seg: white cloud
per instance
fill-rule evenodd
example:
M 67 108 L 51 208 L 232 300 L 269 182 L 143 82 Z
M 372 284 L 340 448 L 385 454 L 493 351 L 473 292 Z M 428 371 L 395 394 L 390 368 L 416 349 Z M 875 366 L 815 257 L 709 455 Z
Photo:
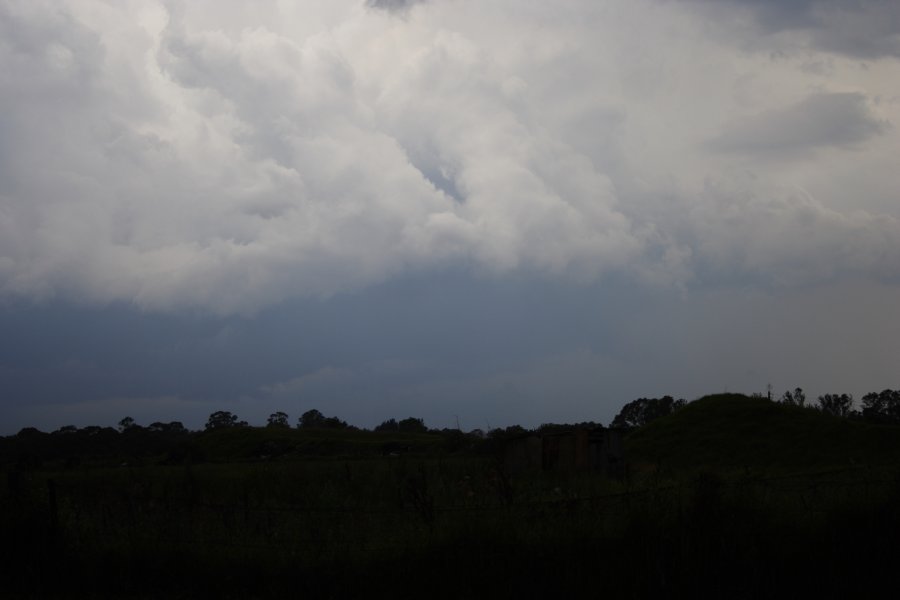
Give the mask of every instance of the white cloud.
M 461 263 L 491 272 L 528 271 L 590 281 L 616 270 L 662 285 L 702 285 L 709 271 L 756 278 L 761 271 L 784 285 L 841 275 L 893 277 L 899 225 L 840 198 L 814 199 L 792 190 L 826 189 L 830 171 L 814 168 L 820 159 L 864 166 L 884 161 L 884 148 L 896 145 L 897 132 L 882 125 L 897 119 L 900 105 L 887 100 L 896 64 L 886 59 L 864 68 L 848 60 L 818 57 L 814 49 L 776 58 L 728 44 L 721 10 L 686 10 L 687 3 L 625 2 L 522 6 L 512 2 L 375 3 L 404 10 L 377 10 L 360 1 L 301 3 L 71 2 L 8 2 L 0 6 L 0 283 L 2 295 L 43 298 L 59 295 L 97 303 L 124 300 L 150 310 L 197 308 L 221 313 L 252 312 L 294 296 L 327 295 L 380 282 L 401 272 Z M 826 148 L 819 156 L 788 157 L 797 165 L 752 163 L 738 151 L 710 157 L 708 140 L 757 154 L 774 146 Z M 897 170 L 878 168 L 872 190 L 898 189 Z M 738 194 L 708 181 L 728 181 L 747 169 Z M 802 69 L 816 60 L 828 61 L 829 69 Z M 806 110 L 824 103 L 837 110 Z

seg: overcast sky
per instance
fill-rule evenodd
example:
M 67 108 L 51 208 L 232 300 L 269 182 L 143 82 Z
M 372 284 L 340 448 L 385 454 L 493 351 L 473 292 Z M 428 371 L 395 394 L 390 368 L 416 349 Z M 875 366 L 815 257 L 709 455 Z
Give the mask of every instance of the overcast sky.
M 710 392 L 805 388 L 809 396 L 900 388 L 900 3 L 893 0 L 427 0 L 190 0 L 0 0 L 0 435 L 28 426 L 113 425 L 128 414 L 141 423 L 176 420 L 199 429 L 214 410 L 229 410 L 256 425 L 277 409 L 296 417 L 312 407 L 366 428 L 392 417 L 421 416 L 429 426 L 475 428 L 588 420 L 609 422 L 623 404 L 637 397 L 668 394 L 691 399 Z

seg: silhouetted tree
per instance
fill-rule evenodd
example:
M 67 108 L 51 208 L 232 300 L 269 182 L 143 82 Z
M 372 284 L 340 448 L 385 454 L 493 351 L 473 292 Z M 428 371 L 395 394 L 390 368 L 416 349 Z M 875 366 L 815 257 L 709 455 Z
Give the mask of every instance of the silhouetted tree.
M 426 433 L 428 430 L 422 418 L 409 417 L 398 422 L 398 431 L 412 433 Z
M 306 412 L 299 418 L 298 425 L 299 428 L 338 429 L 347 428 L 349 424 L 335 417 L 325 417 L 319 410 L 313 409 Z
M 514 425 L 504 428 L 495 428 L 489 431 L 487 435 L 491 439 L 503 440 L 518 436 L 527 433 L 526 429 L 519 425 Z
M 205 426 L 205 430 L 209 430 L 233 427 L 237 425 L 238 417 L 230 412 L 228 411 L 216 411 L 210 415 L 208 421 Z
M 394 432 L 399 431 L 399 425 L 396 419 L 392 418 L 382 422 L 382 423 L 374 428 L 374 431 L 383 432 Z
M 17 437 L 24 438 L 33 438 L 47 435 L 34 427 L 25 427 L 20 430 L 16 435 Z
M 315 409 L 308 410 L 300 416 L 298 420 L 298 428 L 316 428 L 321 427 L 325 417 L 321 412 Z
M 818 409 L 825 413 L 840 417 L 846 417 L 851 416 L 853 404 L 853 399 L 852 395 L 846 394 L 826 394 L 818 397 Z
M 862 416 L 867 419 L 875 421 L 900 423 L 900 391 L 886 389 L 881 392 L 877 393 L 872 392 L 862 397 Z
M 641 398 L 626 404 L 614 418 L 610 426 L 614 428 L 630 428 L 641 427 L 661 417 L 666 416 L 685 406 L 687 402 L 683 399 L 676 400 L 670 396 L 665 396 L 661 398 Z
M 119 421 L 118 426 L 119 431 L 123 432 L 135 426 L 136 424 L 134 418 L 127 416 Z
M 289 418 L 287 414 L 283 412 L 279 411 L 270 415 L 267 423 L 267 427 L 280 427 L 284 428 L 289 427 Z
M 781 399 L 782 404 L 804 407 L 806 399 L 805 394 L 801 388 L 797 387 L 793 392 L 789 391 L 784 392 Z
M 322 422 L 321 427 L 329 429 L 343 429 L 348 428 L 348 424 L 344 421 L 336 417 L 327 417 Z
M 150 424 L 147 428 L 148 431 L 156 433 L 175 434 L 180 434 L 187 433 L 187 430 L 181 422 L 175 421 L 169 423 L 161 422 L 155 422 Z

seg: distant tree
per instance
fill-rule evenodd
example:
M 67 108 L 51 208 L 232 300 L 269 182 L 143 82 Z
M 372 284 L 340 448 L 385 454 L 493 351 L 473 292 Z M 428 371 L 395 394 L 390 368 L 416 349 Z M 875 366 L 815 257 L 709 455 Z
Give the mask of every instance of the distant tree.
M 399 431 L 410 433 L 426 433 L 428 430 L 423 419 L 419 418 L 409 417 L 398 422 Z
M 862 416 L 869 420 L 884 422 L 891 422 L 896 423 L 900 422 L 900 391 L 886 389 L 878 393 L 873 392 L 865 395 L 862 399 Z
M 182 434 L 187 432 L 187 430 L 181 422 L 177 421 L 167 423 L 161 422 L 156 422 L 152 423 L 147 427 L 148 431 L 156 433 L 177 434 Z
M 120 420 L 118 424 L 118 428 L 121 433 L 136 426 L 135 420 L 131 416 L 127 416 Z
M 216 411 L 210 415 L 208 421 L 205 426 L 205 430 L 209 430 L 233 427 L 237 425 L 238 417 L 230 412 L 228 411 Z
M 505 428 L 495 428 L 489 431 L 487 435 L 491 439 L 495 439 L 502 440 L 518 436 L 527 433 L 526 429 L 519 425 L 513 425 Z
M 851 415 L 853 410 L 853 397 L 849 394 L 826 394 L 818 397 L 818 409 L 825 413 L 840 417 L 847 417 Z
M 801 387 L 797 387 L 793 392 L 789 391 L 784 392 L 781 399 L 781 403 L 788 405 L 803 407 L 805 406 L 806 396 Z
M 78 428 L 73 425 L 66 425 L 53 432 L 53 434 L 70 434 L 78 432 Z
M 382 422 L 382 423 L 374 428 L 374 431 L 381 432 L 394 432 L 399 431 L 399 425 L 396 419 L 392 418 Z
M 287 414 L 283 412 L 279 411 L 271 414 L 268 419 L 267 427 L 284 428 L 289 427 L 289 418 Z
M 343 429 L 348 428 L 348 424 L 344 421 L 336 417 L 327 417 L 322 422 L 321 427 L 329 429 Z
M 665 396 L 661 398 L 640 398 L 626 404 L 614 418 L 610 425 L 614 428 L 630 428 L 641 427 L 659 418 L 673 413 L 688 403 L 683 399 L 676 400 L 671 396 Z
M 570 424 L 561 424 L 555 423 L 549 422 L 551 423 L 541 423 L 537 428 L 537 432 L 542 434 L 551 433 L 563 432 L 572 430 L 573 426 Z
M 341 429 L 349 427 L 347 423 L 335 417 L 325 417 L 319 410 L 313 409 L 306 412 L 299 418 L 298 427 L 306 429 L 314 428 L 325 429 Z
M 312 409 L 307 411 L 301 415 L 298 421 L 298 427 L 303 428 L 321 428 L 326 418 L 321 412 L 315 409 Z

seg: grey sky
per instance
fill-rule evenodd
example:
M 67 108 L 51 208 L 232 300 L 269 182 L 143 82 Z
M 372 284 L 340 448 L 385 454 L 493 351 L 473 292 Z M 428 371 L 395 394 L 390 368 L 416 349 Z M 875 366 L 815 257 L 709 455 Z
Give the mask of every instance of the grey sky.
M 752 23 L 751 32 L 756 39 L 751 43 L 761 46 L 768 45 L 770 50 L 794 49 L 807 45 L 812 50 L 840 54 L 861 59 L 874 59 L 891 56 L 900 56 L 900 5 L 893 0 L 683 0 L 707 4 L 706 9 L 720 11 L 716 16 L 732 23 L 739 23 L 748 17 Z
M 900 175 L 895 162 L 900 143 L 900 13 L 893 2 L 618 1 L 533 4 L 499 0 L 246 2 L 72 2 L 0 2 L 0 305 L 2 407 L 6 429 L 141 416 L 191 421 L 226 405 L 254 420 L 280 408 L 293 412 L 308 404 L 362 424 L 411 413 L 443 426 L 456 417 L 494 423 L 610 417 L 631 396 L 764 388 L 766 383 L 856 394 L 896 385 L 897 337 L 879 334 L 893 327 L 900 269 Z

